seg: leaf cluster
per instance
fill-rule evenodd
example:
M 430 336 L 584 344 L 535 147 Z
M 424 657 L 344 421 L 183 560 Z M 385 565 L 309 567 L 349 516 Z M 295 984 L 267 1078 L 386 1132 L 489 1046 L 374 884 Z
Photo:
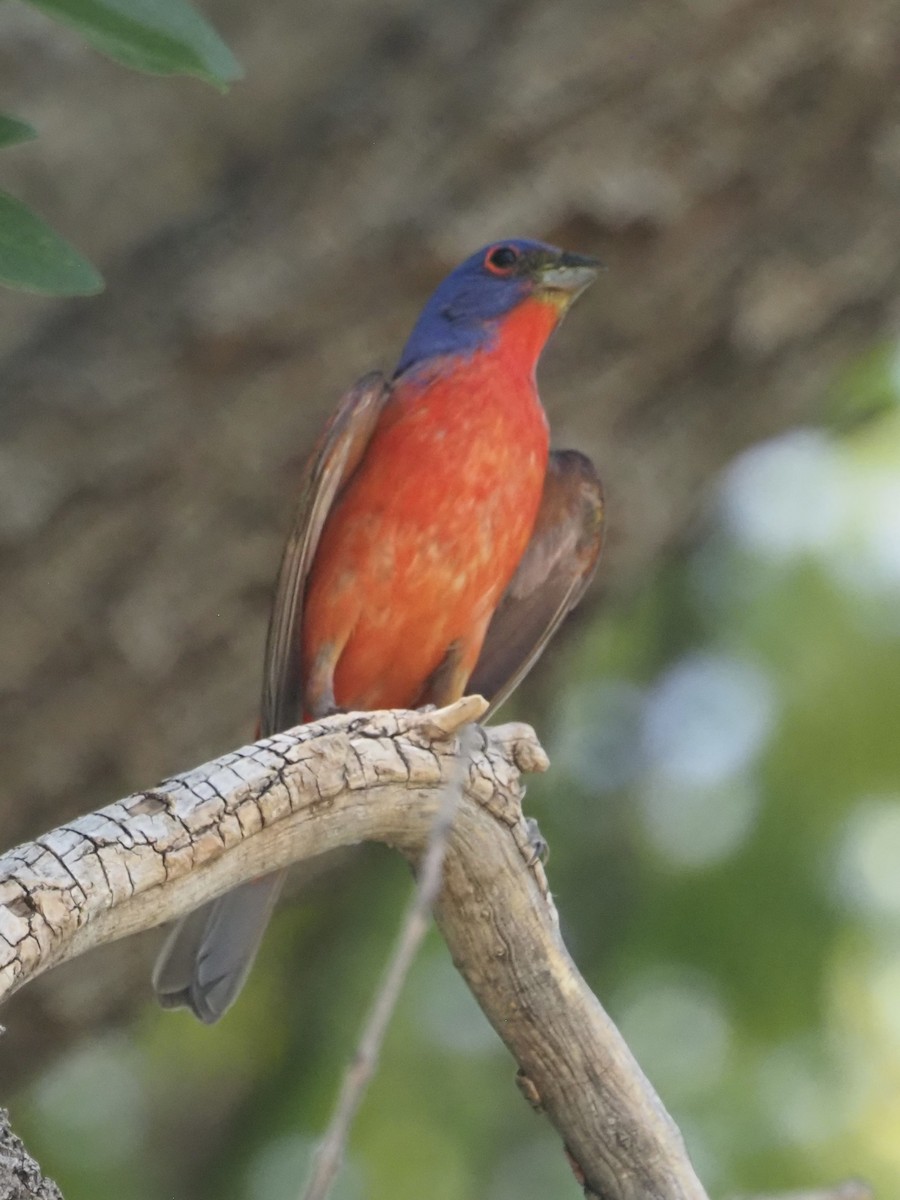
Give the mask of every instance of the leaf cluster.
M 238 62 L 213 28 L 184 0 L 26 0 L 52 18 L 72 27 L 97 50 L 129 67 L 150 73 L 193 75 L 222 89 L 242 75 Z M 88 295 L 102 290 L 103 280 L 95 268 L 24 203 L 0 190 L 0 283 L 14 288 L 54 295 Z M 0 113 L 0 149 L 36 138 L 36 132 L 28 123 Z

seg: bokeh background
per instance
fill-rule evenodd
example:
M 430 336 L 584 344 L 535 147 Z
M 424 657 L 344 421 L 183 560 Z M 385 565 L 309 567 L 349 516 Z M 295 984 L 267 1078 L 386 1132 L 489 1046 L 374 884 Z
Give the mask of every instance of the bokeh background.
M 248 740 L 253 727 L 269 592 L 303 454 L 337 395 L 362 371 L 391 365 L 429 288 L 471 249 L 502 235 L 538 236 L 604 258 L 610 270 L 576 308 L 542 364 L 541 385 L 557 443 L 590 451 L 606 481 L 611 534 L 595 590 L 507 711 L 536 725 L 554 765 L 530 786 L 527 805 L 551 843 L 550 875 L 572 951 L 680 1124 L 711 1195 L 868 1176 L 884 1199 L 900 1194 L 900 17 L 897 0 L 601 0 L 338 0 L 250 5 L 211 0 L 203 6 L 243 63 L 247 78 L 224 96 L 196 81 L 144 78 L 107 62 L 34 12 L 4 4 L 0 27 L 0 106 L 37 126 L 40 140 L 3 153 L 3 185 L 39 210 L 103 268 L 109 287 L 100 299 L 60 302 L 7 293 L 0 299 L 0 711 L 4 846 Z M 40 979 L 4 1010 L 3 1095 L 18 1129 L 70 1200 L 287 1200 L 295 1196 L 411 885 L 404 865 L 376 850 L 322 866 L 279 913 L 245 997 L 215 1029 L 154 1009 L 147 984 L 157 933 L 113 946 Z M 509 1060 L 433 937 L 416 966 L 354 1137 L 335 1200 L 545 1200 L 578 1195 L 554 1134 L 520 1101 Z

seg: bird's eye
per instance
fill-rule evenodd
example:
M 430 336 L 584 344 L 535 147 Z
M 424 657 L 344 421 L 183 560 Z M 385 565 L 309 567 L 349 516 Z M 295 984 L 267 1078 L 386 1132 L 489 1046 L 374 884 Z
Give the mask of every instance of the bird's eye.
M 486 256 L 485 264 L 489 270 L 496 274 L 507 274 L 518 261 L 520 256 L 519 251 L 512 245 L 500 245 L 489 250 Z

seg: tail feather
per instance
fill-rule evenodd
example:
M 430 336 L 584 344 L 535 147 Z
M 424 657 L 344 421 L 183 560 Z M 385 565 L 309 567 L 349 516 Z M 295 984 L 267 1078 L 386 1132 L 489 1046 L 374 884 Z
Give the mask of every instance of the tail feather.
M 212 1024 L 224 1014 L 236 998 L 253 964 L 265 929 L 284 880 L 284 872 L 278 872 L 241 886 L 196 910 L 180 921 L 166 941 L 155 965 L 152 982 L 160 1004 L 166 1008 L 188 1007 L 203 1023 Z

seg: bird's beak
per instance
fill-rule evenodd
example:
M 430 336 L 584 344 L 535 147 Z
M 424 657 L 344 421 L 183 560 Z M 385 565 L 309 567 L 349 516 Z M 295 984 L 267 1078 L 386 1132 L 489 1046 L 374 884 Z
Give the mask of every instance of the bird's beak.
M 543 298 L 564 310 L 570 306 L 574 301 L 595 279 L 601 266 L 600 261 L 592 257 L 566 252 L 562 252 L 535 265 L 534 273 L 536 290 Z

